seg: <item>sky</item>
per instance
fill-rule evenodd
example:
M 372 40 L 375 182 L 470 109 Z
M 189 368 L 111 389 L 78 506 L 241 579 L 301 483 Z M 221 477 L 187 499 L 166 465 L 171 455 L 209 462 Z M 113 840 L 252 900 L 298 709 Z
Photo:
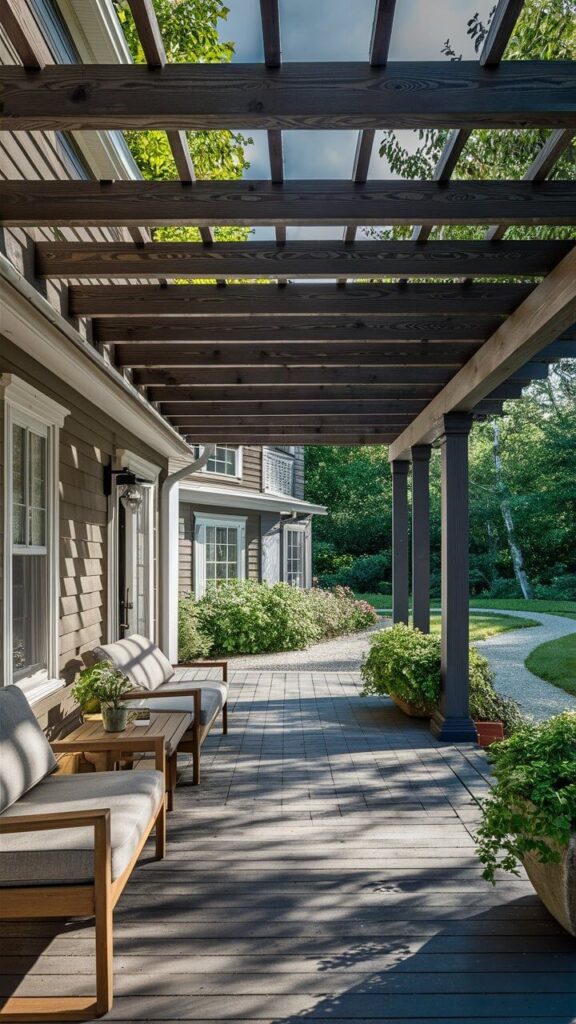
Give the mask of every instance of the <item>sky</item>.
M 283 61 L 363 61 L 368 59 L 375 0 L 279 0 L 282 56 Z M 477 59 L 472 42 L 466 33 L 466 22 L 477 12 L 486 24 L 495 0 L 397 0 L 389 56 L 389 60 L 443 60 L 442 45 L 449 38 L 455 50 L 466 59 Z M 283 132 L 285 179 L 350 179 L 358 132 L 345 130 L 323 131 L 296 131 Z M 259 0 L 225 0 L 230 11 L 227 20 L 220 23 L 220 37 L 235 44 L 234 63 L 263 62 L 263 50 Z M 270 175 L 266 134 L 263 130 L 246 133 L 254 140 L 245 152 L 250 165 L 243 176 L 253 179 L 268 179 Z M 287 239 L 324 238 L 341 238 L 343 229 L 338 227 L 287 228 Z M 386 161 L 379 156 L 377 133 L 368 178 L 392 178 Z M 257 228 L 251 237 L 261 240 L 273 240 L 274 228 Z M 409 146 L 414 136 L 410 131 L 397 132 L 403 144 Z

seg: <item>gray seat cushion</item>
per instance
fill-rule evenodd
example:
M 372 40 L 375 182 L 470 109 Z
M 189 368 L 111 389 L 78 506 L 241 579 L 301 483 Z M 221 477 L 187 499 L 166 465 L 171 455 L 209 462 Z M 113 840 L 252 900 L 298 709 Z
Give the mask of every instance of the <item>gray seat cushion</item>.
M 95 648 L 93 654 L 99 661 L 110 661 L 114 666 L 125 674 L 135 688 L 153 690 L 172 678 L 174 671 L 172 665 L 157 645 L 147 638 L 136 634 L 122 640 Z
M 200 719 L 201 725 L 208 725 L 222 708 L 227 699 L 228 691 L 226 684 L 216 681 L 202 681 L 190 679 L 190 670 L 186 678 L 186 670 L 176 670 L 174 678 L 157 689 L 156 693 L 161 694 L 163 690 L 175 691 L 179 689 L 187 690 L 193 688 L 201 689 L 201 714 Z M 175 696 L 163 698 L 155 696 L 153 700 L 148 701 L 144 698 L 138 701 L 131 701 L 130 705 L 158 711 L 185 711 L 190 713 L 190 726 L 194 720 L 194 700 L 192 696 L 179 698 Z
M 40 727 L 24 694 L 17 685 L 0 688 L 0 813 L 12 804 L 54 770 L 56 762 L 52 749 Z
M 135 771 L 127 772 L 106 772 L 90 774 L 52 776 L 44 779 L 1 815 L 3 819 L 23 815 L 110 808 L 111 814 L 112 879 L 117 879 L 128 865 L 151 819 L 156 816 L 164 791 L 164 776 L 159 771 Z M 59 883 L 85 883 L 94 879 L 94 828 L 85 827 L 4 835 L 0 837 L 0 885 L 37 885 Z

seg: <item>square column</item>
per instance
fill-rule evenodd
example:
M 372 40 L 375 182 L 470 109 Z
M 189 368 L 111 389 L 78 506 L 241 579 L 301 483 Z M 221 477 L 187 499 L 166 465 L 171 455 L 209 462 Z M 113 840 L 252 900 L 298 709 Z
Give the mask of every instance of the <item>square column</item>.
M 469 520 L 468 497 L 468 438 L 473 416 L 463 413 L 450 413 L 443 417 L 443 434 L 441 438 L 442 466 L 442 536 L 441 549 L 442 593 L 442 652 L 440 705 L 431 722 L 432 733 L 440 740 L 453 743 L 476 742 L 476 730 L 469 714 Z
M 392 591 L 393 619 L 394 623 L 402 622 L 408 625 L 409 615 L 409 559 L 408 474 L 409 462 L 396 460 L 391 463 L 392 477 Z
M 412 616 L 413 626 L 425 633 L 430 633 L 430 532 L 429 511 L 430 507 L 429 486 L 429 475 L 431 451 L 431 444 L 416 445 L 411 449 L 412 461 Z

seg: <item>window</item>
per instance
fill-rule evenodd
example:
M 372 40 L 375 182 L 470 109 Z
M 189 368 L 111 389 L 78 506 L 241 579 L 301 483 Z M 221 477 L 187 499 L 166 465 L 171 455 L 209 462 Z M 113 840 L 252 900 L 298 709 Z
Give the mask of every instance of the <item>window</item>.
M 222 445 L 216 445 L 213 455 L 209 458 L 202 470 L 203 472 L 218 475 L 239 479 L 242 474 L 242 450 L 240 446 Z M 203 446 L 194 446 L 195 457 L 198 458 L 202 454 Z
M 305 556 L 306 526 L 302 525 L 285 525 L 284 530 L 284 581 L 291 586 L 306 587 Z
M 271 493 L 292 495 L 294 491 L 294 456 L 276 448 L 264 448 L 264 455 L 263 471 L 264 479 L 264 491 Z
M 218 518 L 197 515 L 195 519 L 194 584 L 195 596 L 200 597 L 209 589 L 216 586 L 222 581 L 245 578 L 245 541 L 246 519 L 242 517 L 223 516 Z
M 68 411 L 11 374 L 0 376 L 0 397 L 4 397 L 5 486 L 4 613 L 4 683 L 19 682 L 31 694 L 34 686 L 58 675 L 58 451 L 59 429 Z

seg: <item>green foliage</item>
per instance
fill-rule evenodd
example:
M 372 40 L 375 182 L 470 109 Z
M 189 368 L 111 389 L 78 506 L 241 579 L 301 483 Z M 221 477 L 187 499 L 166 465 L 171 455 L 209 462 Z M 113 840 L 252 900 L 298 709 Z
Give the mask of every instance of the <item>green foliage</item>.
M 178 608 L 178 643 L 179 661 L 184 662 L 206 657 L 210 654 L 213 644 L 212 640 L 200 630 L 198 619 L 198 607 L 193 598 L 187 597 L 180 600 Z
M 488 755 L 493 762 L 496 782 L 489 796 L 482 804 L 483 818 L 476 837 L 480 859 L 484 865 L 484 877 L 494 883 L 496 871 L 499 867 L 516 875 L 524 854 L 533 853 L 543 863 L 557 862 L 576 825 L 576 713 L 567 711 L 538 725 L 525 725 L 510 738 L 491 747 Z
M 542 644 L 530 653 L 525 662 L 526 668 L 537 676 L 576 696 L 576 632 Z
M 364 683 L 363 694 L 394 694 L 424 713 L 432 713 L 439 701 L 441 682 L 441 640 L 438 634 L 427 634 L 404 624 L 395 624 L 392 628 L 382 631 L 371 638 L 370 649 L 362 668 Z M 506 735 L 511 734 L 522 724 L 523 719 L 515 702 L 498 694 L 494 688 L 492 671 L 488 662 L 473 646 L 469 649 L 470 714 L 476 720 L 493 720 L 502 721 Z
M 352 592 L 341 587 L 331 591 L 316 589 L 306 591 L 280 583 L 271 586 L 253 581 L 228 581 L 211 590 L 197 602 L 191 597 L 181 601 L 179 615 L 179 647 L 181 660 L 192 657 L 191 650 L 205 655 L 204 643 L 216 654 L 252 654 L 301 648 L 322 639 L 364 629 L 377 621 L 377 614 L 366 602 L 356 601 Z
M 117 708 L 123 706 L 122 697 L 132 688 L 132 684 L 122 672 L 114 668 L 111 662 L 107 661 L 98 662 L 82 671 L 79 675 L 72 689 L 72 695 L 85 713 L 91 713 L 99 711 L 102 706 Z

